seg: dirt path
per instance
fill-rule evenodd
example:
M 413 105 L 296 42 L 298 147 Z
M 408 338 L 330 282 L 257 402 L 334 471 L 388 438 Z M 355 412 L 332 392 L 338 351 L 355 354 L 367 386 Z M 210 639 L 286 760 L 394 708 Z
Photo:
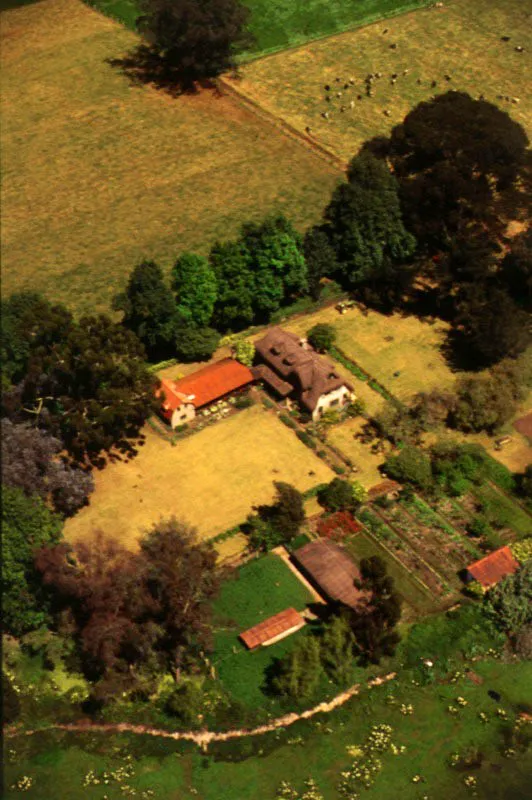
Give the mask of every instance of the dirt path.
M 327 713 L 342 705 L 359 692 L 360 684 L 355 684 L 347 690 L 341 693 L 328 702 L 323 702 L 312 708 L 300 713 L 290 713 L 271 722 L 253 729 L 236 729 L 225 732 L 201 731 L 180 731 L 172 732 L 129 723 L 93 723 L 86 721 L 75 723 L 58 723 L 41 728 L 25 730 L 15 726 L 7 727 L 4 732 L 6 738 L 24 735 L 29 736 L 45 731 L 56 730 L 75 732 L 132 733 L 176 740 L 186 740 L 193 741 L 205 751 L 211 742 L 225 741 L 232 739 L 259 735 L 289 726 L 301 719 L 308 719 L 319 713 Z M 379 678 L 367 682 L 368 687 L 378 686 L 391 680 L 395 679 L 397 673 L 393 672 Z

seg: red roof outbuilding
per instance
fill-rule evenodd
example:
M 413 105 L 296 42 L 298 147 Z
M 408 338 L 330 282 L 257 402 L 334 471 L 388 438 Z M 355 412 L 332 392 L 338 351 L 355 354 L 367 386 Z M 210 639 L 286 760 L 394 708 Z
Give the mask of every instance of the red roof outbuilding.
M 305 620 L 300 613 L 293 608 L 289 608 L 259 623 L 255 626 L 242 633 L 239 637 L 246 646 L 250 650 L 262 645 L 266 645 L 285 637 L 294 632 L 305 625 Z
M 475 580 L 479 582 L 483 588 L 487 589 L 499 582 L 504 577 L 515 572 L 518 569 L 519 565 L 508 546 L 504 546 L 485 557 L 470 565 L 467 569 L 468 574 Z
M 166 418 L 171 419 L 173 412 L 183 404 L 192 403 L 196 409 L 206 405 L 252 382 L 254 377 L 250 369 L 234 359 L 226 358 L 205 367 L 177 381 L 161 380 L 161 386 L 156 394 L 159 398 L 164 391 L 165 400 L 162 405 L 161 412 Z

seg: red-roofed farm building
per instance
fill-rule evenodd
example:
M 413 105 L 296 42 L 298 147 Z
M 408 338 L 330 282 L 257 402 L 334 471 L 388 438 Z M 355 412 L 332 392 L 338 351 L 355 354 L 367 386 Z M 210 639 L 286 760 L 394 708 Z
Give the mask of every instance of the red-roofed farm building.
M 476 562 L 472 564 L 467 568 L 466 575 L 468 581 L 477 581 L 484 589 L 488 589 L 499 582 L 503 578 L 508 575 L 512 574 L 518 569 L 519 565 L 508 546 L 504 546 Z
M 225 397 L 255 381 L 250 369 L 232 358 L 226 358 L 205 367 L 177 381 L 163 379 L 156 395 L 162 399 L 160 412 L 164 419 L 174 428 L 190 421 L 195 417 L 197 410 Z
M 239 637 L 248 649 L 252 650 L 260 646 L 266 646 L 274 643 L 290 635 L 298 630 L 306 624 L 302 615 L 293 608 L 288 608 L 261 622 L 242 633 Z

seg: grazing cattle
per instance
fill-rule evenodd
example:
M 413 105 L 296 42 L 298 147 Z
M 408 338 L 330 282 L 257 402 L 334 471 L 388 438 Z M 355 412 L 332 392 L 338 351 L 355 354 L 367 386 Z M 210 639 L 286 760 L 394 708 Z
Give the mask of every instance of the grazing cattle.
M 344 86 L 344 90 L 345 90 L 349 89 L 350 85 L 349 83 L 345 83 Z
M 520 98 L 516 97 L 512 97 L 511 102 L 515 104 L 518 104 L 520 102 Z
M 389 45 L 390 49 L 394 49 L 393 50 L 397 49 L 397 45 L 398 44 L 394 43 Z
M 355 80 L 352 76 L 349 80 L 349 84 L 353 85 L 355 84 Z
M 451 81 L 451 76 L 447 74 L 446 75 L 445 73 L 444 78 L 446 81 Z
M 326 92 L 330 91 L 331 86 L 327 84 L 324 88 Z
M 311 132 L 311 128 L 308 126 L 306 126 L 305 131 L 308 134 L 312 133 Z
M 374 74 L 376 78 L 380 78 L 382 77 L 382 73 L 378 72 Z
M 435 88 L 437 85 L 437 81 L 435 80 L 434 79 L 431 83 L 431 88 Z
M 327 102 L 331 102 L 331 96 L 326 94 L 325 99 Z
M 391 112 L 390 111 L 386 109 L 386 110 L 383 111 L 383 112 L 386 117 L 390 117 L 391 116 Z
M 419 77 L 416 82 L 417 82 L 418 86 L 419 85 L 423 82 L 422 81 Z
M 325 119 L 329 119 L 329 112 L 325 111 L 326 112 L 322 112 L 321 116 Z
M 357 100 L 362 100 L 363 96 L 360 94 L 357 95 Z
M 345 112 L 346 108 L 346 107 L 342 105 L 340 108 L 340 112 L 343 112 L 341 113 Z
M 524 52 L 524 48 L 521 46 L 516 46 L 515 49 L 515 51 L 519 53 L 523 53 Z
M 404 69 L 403 71 L 403 75 L 405 76 L 409 74 L 410 70 L 408 69 Z
M 349 104 L 349 106 L 351 109 L 354 108 L 355 103 L 352 99 Z
M 382 31 L 383 35 L 384 35 L 388 33 L 389 29 L 385 29 Z
M 342 96 L 342 92 L 337 92 L 336 96 L 338 97 L 336 98 L 341 98 Z
M 506 42 L 510 41 L 510 37 L 508 36 L 502 36 L 501 39 L 501 41 Z
M 397 73 L 393 73 L 391 76 L 392 79 L 397 79 L 398 75 Z

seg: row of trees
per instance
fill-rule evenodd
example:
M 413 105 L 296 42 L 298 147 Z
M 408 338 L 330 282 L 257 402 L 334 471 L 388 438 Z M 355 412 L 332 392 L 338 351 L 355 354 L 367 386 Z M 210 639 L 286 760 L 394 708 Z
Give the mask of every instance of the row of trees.
M 235 241 L 214 244 L 208 257 L 185 253 L 177 260 L 171 272 L 169 289 L 159 266 L 152 262 L 142 262 L 133 270 L 124 293 L 115 297 L 114 308 L 124 312 L 123 325 L 135 333 L 145 346 L 150 357 L 156 360 L 172 354 L 188 361 L 210 357 L 222 332 L 241 330 L 255 322 L 265 322 L 283 305 L 308 290 L 308 273 L 301 237 L 283 215 L 269 218 L 260 224 L 250 223 L 243 226 L 240 237 Z

